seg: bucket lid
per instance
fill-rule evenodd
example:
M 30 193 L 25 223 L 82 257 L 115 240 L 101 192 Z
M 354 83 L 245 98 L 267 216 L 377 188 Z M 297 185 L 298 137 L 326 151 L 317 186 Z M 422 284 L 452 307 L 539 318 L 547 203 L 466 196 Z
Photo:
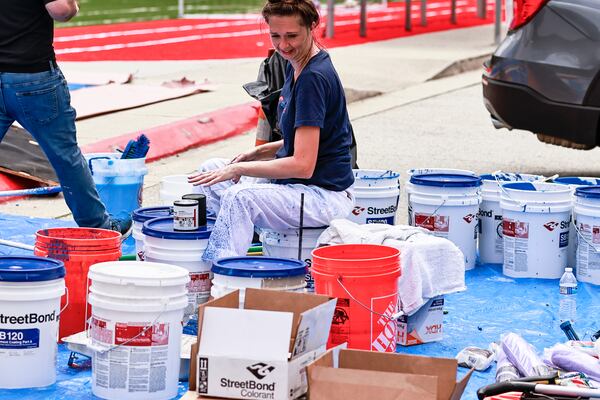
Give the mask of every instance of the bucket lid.
M 35 256 L 0 256 L 0 281 L 5 282 L 23 282 L 46 281 L 60 279 L 65 276 L 65 270 L 63 262 L 57 260 Z
M 441 187 L 476 187 L 481 185 L 481 178 L 477 176 L 461 174 L 450 174 L 440 173 L 438 174 L 427 174 L 413 175 L 410 180 L 411 183 L 419 185 Z
M 200 227 L 196 230 L 190 231 L 177 231 L 174 229 L 173 216 L 168 217 L 162 217 L 151 219 L 145 222 L 142 229 L 142 233 L 145 235 L 162 239 L 185 240 L 192 240 L 207 239 L 209 238 L 215 223 L 215 219 L 211 218 L 207 218 L 207 225 Z
M 515 182 L 511 183 L 503 184 L 503 188 L 508 189 L 524 191 L 537 192 L 550 192 L 565 193 L 570 191 L 570 189 L 563 185 L 551 183 L 543 183 L 519 182 Z
M 585 186 L 600 185 L 600 178 L 588 177 L 580 177 L 568 176 L 566 177 L 559 177 L 553 180 L 554 184 L 555 183 L 570 185 L 578 185 Z
M 306 266 L 304 262 L 295 259 L 253 256 L 242 256 L 240 257 L 232 257 L 222 258 L 214 262 L 212 268 L 212 272 L 216 274 L 232 276 L 256 278 L 261 277 L 285 277 L 303 275 L 306 273 Z
M 600 185 L 596 186 L 588 186 L 577 188 L 575 192 L 575 196 L 585 198 L 600 198 Z
M 114 262 L 103 262 L 92 265 L 89 270 L 88 277 L 92 282 L 97 281 L 112 284 L 123 285 L 146 286 L 160 287 L 171 286 L 186 285 L 189 281 L 189 270 L 175 265 L 161 263 L 133 261 L 116 261 Z
M 151 207 L 139 208 L 134 210 L 133 214 L 132 219 L 137 222 L 145 222 L 151 219 L 162 217 L 167 217 L 172 215 L 172 208 L 168 206 L 163 206 L 159 207 Z

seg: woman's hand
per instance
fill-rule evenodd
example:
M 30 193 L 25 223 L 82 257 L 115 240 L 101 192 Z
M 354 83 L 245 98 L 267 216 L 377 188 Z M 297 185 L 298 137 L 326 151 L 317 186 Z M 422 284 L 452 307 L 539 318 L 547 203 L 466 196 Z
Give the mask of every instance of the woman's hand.
M 238 171 L 237 165 L 232 163 L 222 168 L 215 170 L 200 172 L 193 174 L 188 177 L 188 182 L 195 186 L 201 185 L 204 186 L 210 186 L 223 181 L 231 180 L 235 183 L 239 182 L 241 175 Z
M 253 161 L 257 160 L 257 151 L 255 147 L 254 149 L 250 150 L 250 151 L 239 154 L 232 159 L 230 163 L 231 164 L 248 161 Z

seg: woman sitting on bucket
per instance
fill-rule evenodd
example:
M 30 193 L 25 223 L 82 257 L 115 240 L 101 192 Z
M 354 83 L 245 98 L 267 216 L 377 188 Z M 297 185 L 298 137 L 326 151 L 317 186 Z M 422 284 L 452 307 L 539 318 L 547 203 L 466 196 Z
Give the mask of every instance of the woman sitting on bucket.
M 278 231 L 299 228 L 301 199 L 303 193 L 303 227 L 318 227 L 327 225 L 334 219 L 347 217 L 355 203 L 351 189 L 354 179 L 351 164 L 350 148 L 351 138 L 350 125 L 343 88 L 329 55 L 315 39 L 315 31 L 319 24 L 319 14 L 311 0 L 268 0 L 261 12 L 269 28 L 273 46 L 289 63 L 278 107 L 278 118 L 283 139 L 256 147 L 229 160 L 211 159 L 200 166 L 199 171 L 189 177 L 189 181 L 196 186 L 195 191 L 206 195 L 208 208 L 218 215 L 203 257 L 206 262 L 224 257 L 245 255 L 253 237 L 254 227 Z

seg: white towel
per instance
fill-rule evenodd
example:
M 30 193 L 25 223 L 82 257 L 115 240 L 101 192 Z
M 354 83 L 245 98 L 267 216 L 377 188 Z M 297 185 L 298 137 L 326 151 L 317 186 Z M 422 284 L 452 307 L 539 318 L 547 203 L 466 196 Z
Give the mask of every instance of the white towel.
M 368 244 L 380 244 L 396 248 L 401 251 L 401 266 L 402 272 L 399 281 L 399 294 L 401 311 L 410 316 L 432 297 L 466 290 L 464 275 L 465 267 L 463 254 L 457 246 L 447 239 L 435 237 L 426 229 L 404 225 L 366 224 L 360 225 L 344 219 L 338 219 L 331 222 L 330 227 L 321 234 L 318 240 L 318 245 L 361 243 Z

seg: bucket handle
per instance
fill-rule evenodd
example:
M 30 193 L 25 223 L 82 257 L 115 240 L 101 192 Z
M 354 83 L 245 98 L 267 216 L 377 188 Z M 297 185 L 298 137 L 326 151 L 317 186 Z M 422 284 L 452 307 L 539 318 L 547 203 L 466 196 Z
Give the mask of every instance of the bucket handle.
M 69 291 L 67 286 L 65 286 L 65 290 L 66 302 L 64 306 L 63 306 L 59 312 L 59 316 L 63 313 L 68 306 L 69 304 Z
M 386 319 L 390 321 L 395 321 L 401 316 L 405 314 L 402 310 L 395 313 L 390 317 L 375 311 L 360 301 L 347 289 L 343 283 L 341 274 L 337 277 L 337 281 L 342 288 L 352 300 L 353 300 L 363 308 L 375 315 L 379 316 Z
M 104 354 L 119 348 L 126 345 L 139 337 L 144 334 L 155 325 L 166 310 L 168 305 L 168 301 L 164 303 L 163 308 L 152 322 L 144 327 L 138 334 L 127 340 L 122 343 L 116 345 L 112 345 L 105 348 L 100 346 L 95 346 L 90 343 L 87 346 L 94 351 L 100 354 Z M 91 328 L 88 323 L 88 325 L 86 337 L 90 338 L 90 334 Z M 87 310 L 87 303 L 86 308 Z
M 89 158 L 88 163 L 89 169 L 91 174 L 93 175 L 93 171 L 92 162 L 93 160 L 102 159 L 111 159 L 111 157 L 103 156 L 96 156 L 98 157 L 93 157 Z
M 577 226 L 575 222 L 576 221 L 572 221 L 572 224 L 575 229 L 576 232 L 581 239 L 589 246 L 593 249 L 595 253 L 600 253 L 600 247 L 594 244 L 589 242 L 587 238 L 585 237 L 581 231 Z
M 430 218 L 435 217 L 440 208 L 446 203 L 447 199 L 448 198 L 444 198 L 441 204 L 428 216 L 427 217 L 421 224 L 416 224 L 416 220 L 415 222 L 415 226 L 420 228 L 427 229 L 422 226 L 430 219 Z

